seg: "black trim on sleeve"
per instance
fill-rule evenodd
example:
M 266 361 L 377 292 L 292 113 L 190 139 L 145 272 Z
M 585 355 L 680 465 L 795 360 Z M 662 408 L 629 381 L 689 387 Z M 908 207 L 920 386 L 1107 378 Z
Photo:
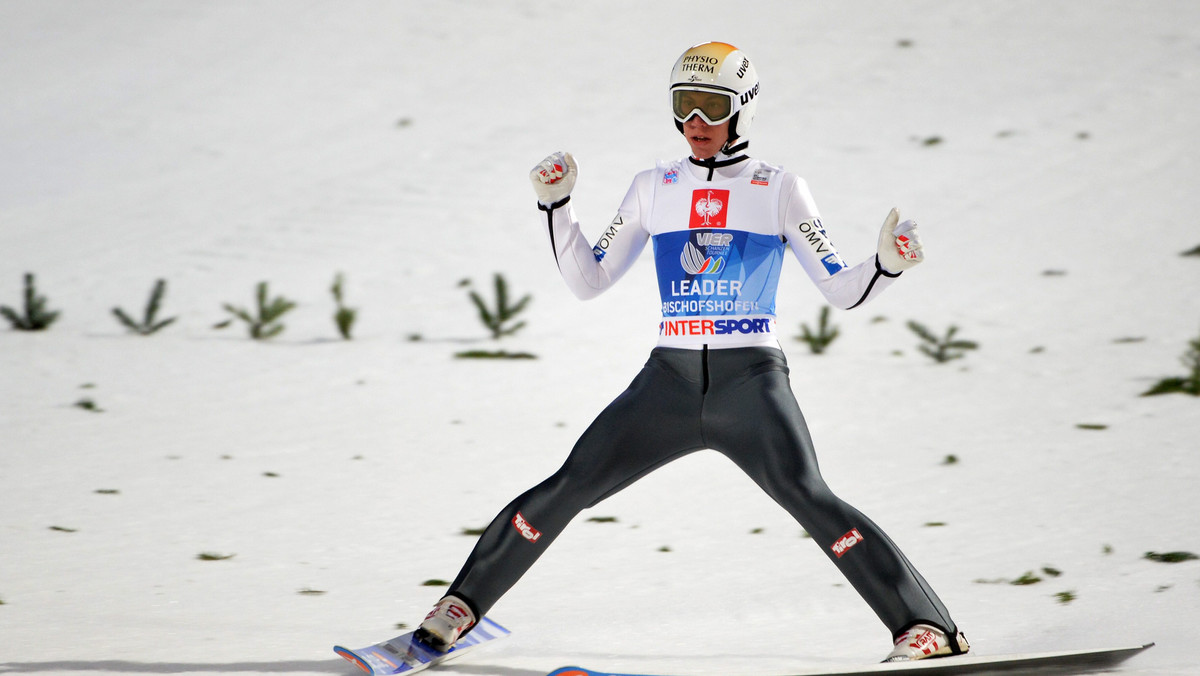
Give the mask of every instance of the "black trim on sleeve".
M 553 254 L 555 258 L 556 265 L 561 269 L 558 259 L 557 250 L 553 227 L 553 211 L 565 205 L 570 201 L 570 195 L 565 196 L 567 197 L 547 206 L 539 202 L 537 203 L 538 209 L 546 213 L 548 230 Z
M 883 268 L 879 260 L 878 253 L 875 258 L 875 265 L 878 273 L 890 278 L 896 278 L 901 276 L 902 272 L 893 273 Z
M 867 300 L 877 280 L 882 276 L 893 278 L 899 277 L 902 273 L 892 273 L 884 269 L 881 264 L 877 254 L 874 260 L 876 271 L 863 294 L 857 302 L 847 308 L 847 310 L 856 308 Z
M 549 205 L 545 205 L 539 201 L 537 204 L 539 209 L 545 211 L 552 211 L 563 206 L 569 202 L 571 196 L 567 194 L 567 196 L 556 202 Z

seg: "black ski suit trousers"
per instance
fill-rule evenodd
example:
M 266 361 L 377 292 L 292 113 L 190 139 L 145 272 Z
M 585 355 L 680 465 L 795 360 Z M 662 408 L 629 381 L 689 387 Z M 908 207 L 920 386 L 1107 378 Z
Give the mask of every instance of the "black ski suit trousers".
M 918 622 L 932 624 L 955 636 L 957 629 L 943 603 L 890 538 L 868 518 L 832 493 L 821 476 L 807 425 L 791 390 L 784 352 L 774 348 L 656 349 L 629 387 L 605 408 L 579 439 L 560 470 L 507 505 L 484 532 L 448 592 L 465 599 L 481 617 L 509 590 L 579 512 L 596 504 L 672 460 L 701 449 L 713 449 L 727 456 L 797 520 L 895 636 Z

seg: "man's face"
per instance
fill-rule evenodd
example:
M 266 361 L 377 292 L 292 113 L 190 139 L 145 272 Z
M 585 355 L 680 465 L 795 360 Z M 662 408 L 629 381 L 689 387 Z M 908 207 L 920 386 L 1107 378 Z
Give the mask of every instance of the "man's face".
M 683 132 L 691 149 L 692 155 L 698 159 L 706 159 L 714 157 L 727 141 L 729 137 L 728 129 L 729 125 L 729 119 L 718 125 L 709 125 L 698 115 L 693 115 L 683 123 Z

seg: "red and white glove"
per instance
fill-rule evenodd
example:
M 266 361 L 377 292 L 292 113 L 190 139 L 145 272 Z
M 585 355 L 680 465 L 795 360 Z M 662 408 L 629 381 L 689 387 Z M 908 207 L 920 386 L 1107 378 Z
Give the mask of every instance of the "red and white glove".
M 578 173 L 578 165 L 570 153 L 559 151 L 548 156 L 530 171 L 530 180 L 540 203 L 548 206 L 560 201 L 569 195 L 573 189 Z
M 889 272 L 897 274 L 917 265 L 924 260 L 923 248 L 915 220 L 909 220 L 899 223 L 899 212 L 893 207 L 883 224 L 878 241 L 878 256 L 881 266 Z

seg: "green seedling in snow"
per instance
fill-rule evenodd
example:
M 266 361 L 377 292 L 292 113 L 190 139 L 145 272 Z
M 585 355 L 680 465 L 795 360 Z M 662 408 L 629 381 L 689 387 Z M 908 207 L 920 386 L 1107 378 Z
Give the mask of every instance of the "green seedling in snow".
M 8 306 L 0 306 L 0 314 L 7 319 L 15 330 L 26 331 L 41 331 L 49 327 L 61 314 L 57 311 L 51 311 L 47 309 L 47 299 L 43 296 L 38 295 L 35 284 L 35 276 L 31 273 L 25 273 L 24 278 L 24 305 L 22 314 Z
M 480 320 L 490 332 L 493 339 L 497 339 L 514 334 L 527 324 L 523 321 L 512 323 L 516 316 L 522 312 L 531 300 L 531 295 L 527 294 L 515 303 L 510 303 L 508 287 L 506 280 L 500 273 L 495 273 L 494 278 L 494 289 L 495 293 L 494 304 L 491 308 L 475 290 L 469 291 L 469 296 L 478 311 Z
M 122 324 L 131 332 L 146 336 L 150 335 L 173 323 L 176 319 L 174 316 L 160 321 L 156 319 L 166 287 L 166 281 L 158 278 L 152 290 L 144 312 L 142 321 L 138 322 L 134 320 L 119 307 L 115 307 L 111 310 L 118 320 Z
M 978 349 L 978 343 L 954 338 L 958 331 L 958 327 L 951 325 L 944 336 L 939 338 L 923 325 L 915 321 L 909 321 L 906 326 L 921 338 L 923 342 L 918 345 L 919 350 L 939 363 L 945 362 L 965 357 L 965 350 Z
M 1190 370 L 1188 375 L 1181 377 L 1174 377 L 1161 380 L 1149 390 L 1144 392 L 1142 396 L 1148 396 L 1172 393 L 1182 393 L 1200 397 L 1200 337 L 1189 341 L 1189 348 L 1180 361 Z
M 331 290 L 336 306 L 334 321 L 342 338 L 350 341 L 353 326 L 357 317 L 357 309 L 344 306 L 343 275 L 339 272 L 335 277 Z
M 836 326 L 832 326 L 829 321 L 830 307 L 825 305 L 819 313 L 817 325 L 815 331 L 806 324 L 801 325 L 802 334 L 796 338 L 808 344 L 812 354 L 821 354 L 839 336 L 839 330 Z
M 263 340 L 272 338 L 282 333 L 285 327 L 279 320 L 282 316 L 295 307 L 295 303 L 281 296 L 268 300 L 268 283 L 264 281 L 258 284 L 256 288 L 256 295 L 257 307 L 254 313 L 242 308 L 227 304 L 222 305 L 224 309 L 238 319 L 244 321 L 247 325 L 250 337 L 256 340 Z M 225 322 L 217 326 L 221 328 L 229 324 Z

